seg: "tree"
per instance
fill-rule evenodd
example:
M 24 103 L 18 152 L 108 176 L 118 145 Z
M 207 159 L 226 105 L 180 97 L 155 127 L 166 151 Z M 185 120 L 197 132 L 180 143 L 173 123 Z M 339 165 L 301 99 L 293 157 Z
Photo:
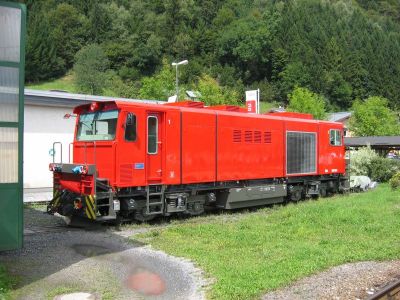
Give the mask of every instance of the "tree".
M 107 70 L 109 62 L 103 50 L 99 45 L 95 44 L 90 45 L 86 46 L 79 50 L 75 57 L 74 71 L 75 71 L 75 82 L 81 92 L 84 92 L 94 94 L 101 94 L 103 90 L 106 83 L 107 76 L 105 71 Z
M 26 80 L 29 82 L 34 82 L 51 78 L 63 74 L 65 66 L 63 60 L 57 57 L 56 48 L 53 42 L 51 33 L 52 29 L 48 21 L 48 17 L 46 13 L 45 4 L 39 3 L 33 3 L 29 18 L 28 29 L 28 36 L 26 50 Z
M 140 98 L 144 99 L 148 99 L 167 100 L 169 96 L 175 95 L 175 75 L 174 70 L 170 64 L 169 65 L 165 58 L 163 61 L 163 65 L 161 69 L 158 73 L 153 76 L 149 77 L 144 77 L 142 81 L 142 86 L 140 89 L 139 94 Z
M 53 11 L 49 12 L 49 20 L 52 30 L 52 42 L 56 48 L 58 58 L 62 59 L 66 67 L 65 71 L 69 70 L 73 65 L 74 61 L 74 57 L 78 50 L 81 49 L 85 42 L 88 29 L 88 22 L 85 16 L 79 13 L 75 7 L 61 2 Z
M 236 68 L 242 72 L 243 81 L 247 83 L 262 78 L 266 73 L 268 68 L 271 54 L 271 40 L 272 38 L 270 30 L 267 23 L 260 18 L 252 17 L 245 19 L 239 19 L 222 30 L 220 35 L 217 40 L 219 60 L 224 64 L 232 64 L 236 66 Z
M 208 75 L 205 74 L 200 77 L 196 90 L 200 92 L 201 96 L 199 100 L 203 102 L 207 105 L 238 105 L 240 101 L 240 96 L 235 90 L 224 87 L 221 87 L 215 79 Z
M 317 94 L 312 92 L 306 88 L 296 87 L 291 94 L 288 95 L 289 100 L 289 104 L 287 108 L 288 111 L 312 114 L 315 119 L 325 119 L 326 115 L 325 106 L 325 101 L 323 97 Z
M 353 113 L 350 119 L 350 130 L 354 132 L 358 136 L 373 136 L 398 135 L 400 132 L 400 127 L 398 118 L 393 111 L 390 110 L 388 106 L 388 100 L 382 97 L 373 96 L 364 101 L 358 100 L 354 102 L 352 107 Z

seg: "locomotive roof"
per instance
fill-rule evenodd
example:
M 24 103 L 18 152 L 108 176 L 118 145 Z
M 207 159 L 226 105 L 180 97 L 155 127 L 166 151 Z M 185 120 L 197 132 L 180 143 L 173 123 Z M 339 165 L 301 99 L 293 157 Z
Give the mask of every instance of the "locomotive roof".
M 293 116 L 297 113 L 286 114 L 288 115 L 276 113 L 259 114 L 247 114 L 244 109 L 235 110 L 231 108 L 234 106 L 211 106 L 207 107 L 202 105 L 186 105 L 190 102 L 203 104 L 200 102 L 189 101 L 181 102 L 183 104 L 173 103 L 168 103 L 160 104 L 119 101 L 107 101 L 105 102 L 100 102 L 104 105 L 108 104 L 110 105 L 114 104 L 116 107 L 126 109 L 137 107 L 144 108 L 150 108 L 161 111 L 175 110 L 182 111 L 188 111 L 209 114 L 215 114 L 216 112 L 221 115 L 228 115 L 243 116 L 251 118 L 262 118 L 276 120 L 284 120 L 308 123 L 325 123 L 329 124 L 342 125 L 342 123 L 322 120 L 311 119 L 307 117 L 304 118 L 300 116 L 308 114 L 301 114 L 297 117 Z M 74 113 L 79 114 L 81 111 L 89 109 L 91 104 L 90 103 L 78 106 L 74 109 Z

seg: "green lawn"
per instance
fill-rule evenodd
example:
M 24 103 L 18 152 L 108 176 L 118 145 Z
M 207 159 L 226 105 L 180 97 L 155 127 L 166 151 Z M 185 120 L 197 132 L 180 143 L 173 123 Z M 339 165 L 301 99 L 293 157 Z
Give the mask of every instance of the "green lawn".
M 393 192 L 388 185 L 381 185 L 376 190 L 365 193 L 321 199 L 317 201 L 310 200 L 298 204 L 261 209 L 256 212 L 193 218 L 161 230 L 157 229 L 145 234 L 136 235 L 131 239 L 138 239 L 170 254 L 191 259 L 211 277 L 216 280 L 208 294 L 210 299 L 254 299 L 268 291 L 284 286 L 298 279 L 340 264 L 359 261 L 400 259 L 400 196 L 398 192 Z
M 27 88 L 37 90 L 44 90 L 48 91 L 53 90 L 65 91 L 71 93 L 81 93 L 85 94 L 84 92 L 80 91 L 77 87 L 74 82 L 74 73 L 69 73 L 63 77 L 50 81 L 38 83 L 28 83 L 26 86 Z M 117 97 L 121 97 L 111 89 L 107 88 L 102 91 L 102 96 Z
M 8 293 L 11 289 L 13 284 L 13 280 L 7 275 L 5 268 L 1 265 L 0 266 L 0 299 L 8 299 Z
M 74 84 L 74 79 L 72 74 L 68 74 L 65 76 L 51 81 L 34 84 L 33 83 L 29 83 L 26 87 L 30 89 L 43 90 L 61 90 L 66 91 L 72 93 L 77 93 L 78 91 L 75 85 Z

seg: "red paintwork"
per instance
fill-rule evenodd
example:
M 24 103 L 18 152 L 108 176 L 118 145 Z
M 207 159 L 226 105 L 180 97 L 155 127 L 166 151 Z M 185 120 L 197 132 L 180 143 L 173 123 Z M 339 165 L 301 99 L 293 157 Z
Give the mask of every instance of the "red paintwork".
M 60 173 L 59 177 L 57 178 L 57 182 L 59 185 L 59 190 L 67 189 L 68 190 L 74 192 L 78 194 L 82 194 L 91 195 L 95 194 L 94 187 L 94 179 L 92 175 L 71 174 L 69 173 Z
M 171 185 L 208 182 L 287 177 L 286 173 L 285 152 L 286 131 L 296 131 L 315 132 L 317 136 L 318 152 L 317 173 L 304 175 L 345 174 L 344 146 L 330 146 L 329 141 L 329 129 L 343 129 L 342 124 L 310 119 L 309 114 L 283 113 L 274 113 L 262 115 L 248 114 L 237 108 L 230 106 L 204 107 L 200 102 L 186 101 L 161 105 L 121 102 L 108 102 L 102 103 L 104 109 L 119 109 L 119 115 L 115 141 L 84 142 L 75 140 L 73 144 L 74 150 L 73 164 L 96 164 L 98 178 L 108 178 L 112 187 L 144 186 L 150 184 L 162 184 Z M 147 118 L 151 114 L 159 117 L 159 152 L 155 155 L 147 154 Z M 127 142 L 124 138 L 124 124 L 128 112 L 135 113 L 137 122 L 137 138 L 135 142 Z M 89 110 L 91 105 L 84 105 L 76 108 L 74 112 L 79 114 Z

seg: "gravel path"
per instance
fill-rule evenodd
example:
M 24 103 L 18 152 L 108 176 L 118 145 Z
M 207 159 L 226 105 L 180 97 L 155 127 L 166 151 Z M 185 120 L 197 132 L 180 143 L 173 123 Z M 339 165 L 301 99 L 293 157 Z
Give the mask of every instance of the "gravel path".
M 324 272 L 300 280 L 285 288 L 266 294 L 262 300 L 284 300 L 321 299 L 333 299 L 337 300 L 342 299 L 365 299 L 375 293 L 389 282 L 400 278 L 400 261 L 392 261 L 388 262 L 364 262 L 341 265 Z
M 146 246 L 129 242 L 124 237 L 128 233 L 113 232 L 110 227 L 97 225 L 91 226 L 84 229 L 66 227 L 61 219 L 53 216 L 46 215 L 41 211 L 33 209 L 25 209 L 25 247 L 21 250 L 0 253 L 0 262 L 6 265 L 9 271 L 20 278 L 18 287 L 12 296 L 16 299 L 53 299 L 56 295 L 77 291 L 94 293 L 100 299 L 205 299 L 201 287 L 206 282 L 202 280 L 201 272 L 188 261 L 169 256 L 162 252 L 156 251 Z

